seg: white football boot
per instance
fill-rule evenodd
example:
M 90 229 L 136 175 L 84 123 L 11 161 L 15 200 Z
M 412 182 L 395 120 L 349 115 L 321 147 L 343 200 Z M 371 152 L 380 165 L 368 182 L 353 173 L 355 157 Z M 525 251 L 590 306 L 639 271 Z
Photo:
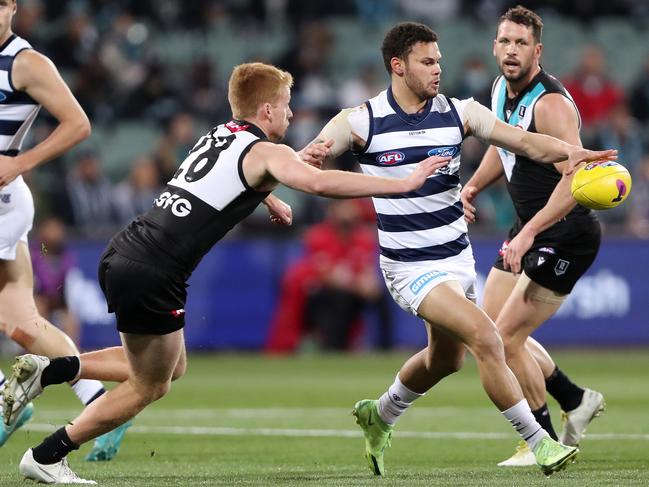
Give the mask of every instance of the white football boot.
M 28 354 L 16 358 L 16 360 L 12 368 L 12 374 L 6 382 L 3 390 L 4 402 L 2 406 L 3 412 L 3 418 L 5 425 L 11 425 L 13 418 L 19 417 L 24 408 L 36 397 L 42 393 L 41 378 L 44 369 L 48 366 L 50 362 L 49 358 L 36 355 Z
M 19 468 L 20 473 L 26 478 L 42 483 L 49 484 L 97 484 L 92 480 L 82 479 L 74 472 L 70 468 L 65 457 L 61 461 L 49 465 L 41 464 L 35 461 L 33 457 L 33 449 L 28 449 L 25 453 L 20 463 Z
M 578 446 L 590 422 L 604 411 L 606 405 L 603 395 L 596 391 L 586 388 L 580 405 L 576 408 L 568 412 L 562 412 L 563 429 L 559 437 L 559 441 L 565 445 L 572 446 Z
M 513 455 L 509 458 L 497 464 L 497 466 L 504 467 L 518 467 L 537 466 L 536 459 L 534 454 L 525 441 L 520 440 Z

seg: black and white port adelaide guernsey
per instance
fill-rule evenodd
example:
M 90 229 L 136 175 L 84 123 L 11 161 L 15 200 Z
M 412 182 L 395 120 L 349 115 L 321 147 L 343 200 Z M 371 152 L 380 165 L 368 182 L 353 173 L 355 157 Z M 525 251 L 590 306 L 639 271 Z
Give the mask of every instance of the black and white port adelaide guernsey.
M 256 126 L 247 122 L 232 120 L 213 129 L 207 134 L 200 138 L 148 212 L 139 217 L 113 239 L 112 246 L 121 254 L 128 258 L 158 266 L 164 266 L 182 273 L 184 278 L 188 277 L 206 253 L 234 226 L 249 215 L 271 193 L 257 191 L 249 186 L 244 178 L 242 166 L 244 157 L 257 142 L 267 141 L 265 134 Z

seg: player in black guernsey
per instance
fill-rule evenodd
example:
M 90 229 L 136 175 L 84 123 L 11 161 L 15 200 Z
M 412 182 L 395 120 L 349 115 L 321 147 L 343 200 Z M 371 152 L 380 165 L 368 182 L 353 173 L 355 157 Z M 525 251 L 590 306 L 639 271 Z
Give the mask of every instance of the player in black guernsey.
M 467 220 L 475 221 L 473 201 L 477 194 L 505 174 L 509 193 L 515 208 L 517 219 L 501 249 L 485 285 L 483 308 L 496 323 L 504 341 L 508 364 L 515 373 L 538 422 L 556 439 L 547 407 L 545 394 L 547 388 L 568 415 L 559 439 L 564 444 L 577 446 L 587 425 L 604 407 L 603 396 L 598 392 L 576 386 L 560 371 L 544 348 L 529 335 L 556 312 L 577 281 L 594 261 L 600 245 L 600 226 L 592 211 L 577 204 L 570 194 L 571 176 L 564 175 L 565 163 L 552 165 L 540 164 L 502 149 L 490 146 L 479 168 L 463 188 L 462 199 Z M 524 130 L 550 135 L 576 145 L 581 145 L 579 133 L 580 117 L 572 99 L 559 81 L 544 71 L 540 66 L 542 21 L 534 12 L 519 6 L 508 10 L 500 19 L 494 46 L 494 54 L 502 74 L 494 83 L 492 91 L 492 109 L 499 119 Z M 525 466 L 534 464 L 534 457 L 528 449 L 519 448 L 512 458 L 498 464 L 502 466 Z
M 269 193 L 280 183 L 305 192 L 332 197 L 359 197 L 405 193 L 419 189 L 434 172 L 448 164 L 449 157 L 430 157 L 419 163 L 413 173 L 402 179 L 392 179 L 338 171 L 322 171 L 316 167 L 326 155 L 331 142 L 315 144 L 299 155 L 287 146 L 275 143 L 283 138 L 292 115 L 289 105 L 292 75 L 269 65 L 250 63 L 236 67 L 230 79 L 228 95 L 234 119 L 215 128 L 198 141 L 148 213 L 141 216 L 114 237 L 102 257 L 99 268 L 99 280 L 110 308 L 115 312 L 123 346 L 71 357 L 50 360 L 40 356 L 28 355 L 18 358 L 10 392 L 20 406 L 39 394 L 44 386 L 80 378 L 98 378 L 120 382 L 118 386 L 99 398 L 76 419 L 47 438 L 37 447 L 27 450 L 20 464 L 21 474 L 39 481 L 84 483 L 66 466 L 66 455 L 83 443 L 126 422 L 149 404 L 167 393 L 172 381 L 185 374 L 186 362 L 183 334 L 186 281 L 205 253 L 235 225 L 249 214 L 262 202 L 268 206 L 273 222 L 291 224 L 291 208 Z

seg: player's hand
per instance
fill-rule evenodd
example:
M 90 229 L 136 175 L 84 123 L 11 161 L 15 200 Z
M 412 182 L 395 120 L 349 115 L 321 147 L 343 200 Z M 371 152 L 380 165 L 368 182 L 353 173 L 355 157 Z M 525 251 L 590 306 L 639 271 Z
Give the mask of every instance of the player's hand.
M 506 270 L 510 269 L 513 274 L 521 274 L 522 266 L 521 264 L 523 256 L 529 251 L 534 241 L 535 236 L 532 232 L 527 230 L 524 227 L 509 243 L 505 251 L 503 258 L 503 263 Z
M 24 168 L 19 159 L 15 157 L 0 156 L 0 188 L 4 187 L 16 179 L 23 172 Z
M 461 201 L 463 205 L 464 216 L 467 223 L 475 223 L 476 219 L 476 208 L 472 204 L 475 198 L 479 192 L 477 186 L 464 186 L 462 190 L 460 195 Z
M 284 202 L 280 199 L 270 194 L 264 201 L 270 215 L 270 219 L 274 224 L 290 226 L 292 223 L 292 211 L 291 206 Z
M 329 153 L 334 142 L 333 138 L 326 141 L 315 140 L 298 152 L 298 154 L 302 161 L 310 165 L 320 169 Z
M 618 151 L 613 149 L 600 151 L 593 151 L 586 149 L 581 149 L 571 152 L 569 155 L 567 167 L 563 174 L 570 175 L 577 169 L 580 164 L 589 162 L 607 160 L 617 160 Z
M 439 169 L 447 165 L 451 159 L 450 157 L 431 156 L 423 160 L 417 164 L 415 169 L 406 179 L 407 187 L 404 192 L 414 191 L 420 188 L 425 182 L 427 178 L 433 174 Z

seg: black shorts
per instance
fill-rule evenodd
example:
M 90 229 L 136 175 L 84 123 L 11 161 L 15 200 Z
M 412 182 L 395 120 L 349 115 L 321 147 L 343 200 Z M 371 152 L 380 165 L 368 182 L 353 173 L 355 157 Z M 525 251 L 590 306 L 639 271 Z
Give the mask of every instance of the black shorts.
M 108 303 L 108 311 L 116 314 L 118 331 L 126 333 L 163 335 L 171 333 L 185 327 L 184 311 L 187 294 L 186 290 L 187 286 L 183 279 L 174 276 L 157 267 L 129 259 L 121 255 L 110 245 L 101 257 L 98 271 L 99 283 Z
M 594 227 L 587 223 L 587 230 L 579 238 L 559 239 L 548 238 L 542 235 L 536 238 L 531 248 L 523 257 L 522 267 L 529 278 L 534 282 L 546 288 L 561 294 L 569 294 L 580 277 L 585 273 L 595 260 L 600 245 L 601 237 L 598 223 Z M 503 243 L 493 267 L 505 271 L 503 263 L 503 256 L 507 245 L 518 233 L 523 225 L 517 224 L 510 230 L 508 239 Z

